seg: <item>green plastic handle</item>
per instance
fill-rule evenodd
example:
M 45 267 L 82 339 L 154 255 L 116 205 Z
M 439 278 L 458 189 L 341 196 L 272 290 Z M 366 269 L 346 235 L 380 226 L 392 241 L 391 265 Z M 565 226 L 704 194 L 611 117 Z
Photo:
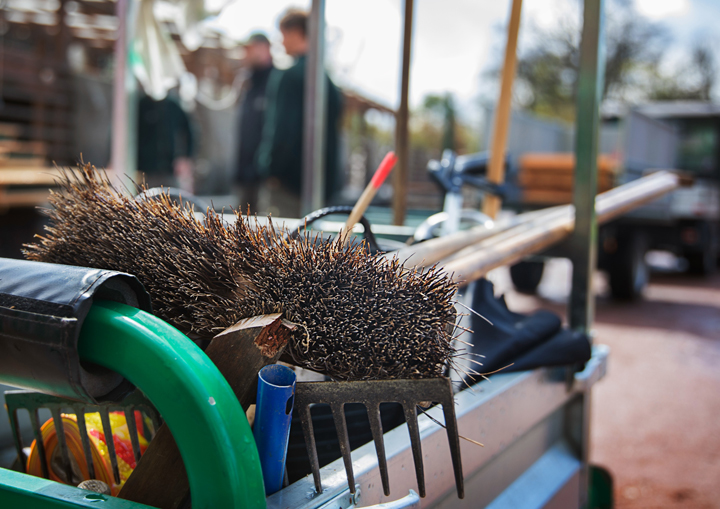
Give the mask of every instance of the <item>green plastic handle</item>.
M 228 383 L 205 353 L 178 330 L 153 315 L 120 303 L 101 301 L 93 305 L 82 327 L 78 348 L 81 359 L 100 365 L 121 374 L 142 390 L 162 415 L 176 441 L 187 471 L 193 508 L 253 508 L 266 506 L 261 466 L 252 433 L 244 412 Z

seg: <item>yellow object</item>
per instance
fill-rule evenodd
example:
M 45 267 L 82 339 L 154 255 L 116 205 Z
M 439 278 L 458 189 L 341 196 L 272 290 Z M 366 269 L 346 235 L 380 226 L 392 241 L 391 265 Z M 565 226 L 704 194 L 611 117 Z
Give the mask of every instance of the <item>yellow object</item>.
M 124 412 L 110 412 L 109 417 L 120 477 L 120 484 L 115 483 L 112 472 L 112 467 L 100 416 L 98 412 L 85 414 L 86 426 L 89 439 L 92 459 L 95 470 L 95 479 L 101 480 L 111 487 L 112 495 L 117 495 L 120 489 L 132 472 L 136 465 Z M 40 428 L 47 461 L 50 479 L 62 483 L 76 485 L 82 481 L 90 479 L 88 468 L 82 446 L 82 442 L 76 416 L 69 414 L 61 414 L 62 423 L 71 463 L 72 479 L 67 479 L 59 447 L 57 433 L 53 419 L 48 420 Z M 27 464 L 27 472 L 32 475 L 43 476 L 39 453 L 34 440 Z M 135 415 L 141 454 L 147 447 L 148 443 L 142 433 L 142 418 L 140 412 L 136 411 Z

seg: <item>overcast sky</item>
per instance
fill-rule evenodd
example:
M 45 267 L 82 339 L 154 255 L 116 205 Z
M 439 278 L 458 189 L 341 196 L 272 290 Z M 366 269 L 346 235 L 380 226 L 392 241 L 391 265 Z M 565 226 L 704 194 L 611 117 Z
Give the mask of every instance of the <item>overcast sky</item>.
M 472 109 L 481 93 L 479 75 L 497 58 L 505 37 L 497 30 L 508 21 L 510 0 L 416 0 L 410 86 L 411 106 L 417 106 L 426 94 L 450 91 L 456 96 L 467 118 L 474 117 Z M 396 107 L 399 101 L 400 47 L 403 3 L 399 0 L 364 0 L 360 2 L 343 0 L 326 0 L 326 18 L 328 26 L 328 61 L 334 78 L 340 85 L 352 88 L 391 107 Z M 672 33 L 676 55 L 702 37 L 718 37 L 717 25 L 720 18 L 720 0 L 633 0 L 639 13 L 666 25 Z M 233 0 L 212 23 L 237 39 L 242 39 L 258 29 L 267 33 L 275 44 L 274 52 L 282 54 L 277 22 L 281 13 L 289 6 L 308 7 L 310 1 L 264 0 Z M 575 0 L 525 0 L 523 7 L 521 33 L 528 20 L 540 26 L 552 25 L 559 9 L 577 9 Z

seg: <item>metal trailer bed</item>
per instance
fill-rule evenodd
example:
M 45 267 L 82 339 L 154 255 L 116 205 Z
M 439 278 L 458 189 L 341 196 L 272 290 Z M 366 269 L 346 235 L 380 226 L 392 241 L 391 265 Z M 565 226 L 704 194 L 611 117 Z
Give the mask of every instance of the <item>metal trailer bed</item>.
M 427 497 L 420 499 L 413 493 L 416 483 L 407 428 L 405 424 L 384 435 L 393 501 L 382 507 L 490 508 L 494 509 L 527 507 L 566 508 L 579 506 L 583 500 L 583 471 L 587 465 L 587 422 L 592 386 L 605 375 L 609 348 L 598 344 L 584 370 L 569 377 L 567 369 L 559 368 L 495 375 L 490 379 L 456 394 L 456 411 L 460 434 L 483 441 L 484 448 L 465 442 L 461 443 L 465 480 L 465 498 L 458 501 L 445 430 L 424 415 L 418 419 L 426 468 Z M 317 496 L 311 475 L 268 497 L 268 509 L 346 508 L 379 504 L 384 500 L 375 447 L 371 442 L 352 452 L 357 490 L 355 500 L 349 491 L 343 460 L 339 459 L 321 469 L 324 492 Z M 437 407 L 428 413 L 442 422 L 442 412 Z

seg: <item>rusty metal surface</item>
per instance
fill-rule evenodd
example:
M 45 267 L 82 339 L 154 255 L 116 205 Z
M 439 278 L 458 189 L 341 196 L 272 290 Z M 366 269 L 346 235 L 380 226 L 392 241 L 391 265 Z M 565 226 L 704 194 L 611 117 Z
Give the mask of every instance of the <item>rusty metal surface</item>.
M 400 403 L 403 407 L 411 444 L 419 493 L 422 498 L 426 493 L 422 448 L 417 418 L 417 406 L 421 404 L 438 403 L 442 405 L 454 472 L 457 492 L 461 499 L 464 495 L 464 487 L 459 440 L 451 381 L 446 378 L 429 379 L 341 382 L 310 382 L 297 384 L 295 406 L 300 415 L 317 494 L 323 491 L 310 409 L 312 404 L 328 404 L 331 409 L 340 445 L 341 452 L 351 493 L 355 493 L 355 482 L 348 435 L 343 408 L 345 403 L 361 403 L 366 407 L 376 451 L 384 493 L 387 497 L 390 493 L 387 463 L 379 407 L 381 403 Z

